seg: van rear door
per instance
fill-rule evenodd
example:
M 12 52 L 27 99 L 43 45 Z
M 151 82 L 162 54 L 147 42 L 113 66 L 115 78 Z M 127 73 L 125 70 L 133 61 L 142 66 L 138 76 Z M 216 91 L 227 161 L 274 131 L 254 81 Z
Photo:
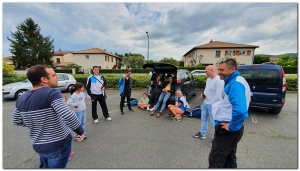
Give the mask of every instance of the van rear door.
M 280 104 L 282 101 L 283 96 L 282 95 L 282 85 L 281 70 L 280 70 L 273 66 L 265 65 L 250 65 L 248 66 L 239 66 L 238 69 L 240 73 L 240 75 L 244 77 L 248 83 L 250 87 L 252 93 L 251 102 L 253 106 L 257 103 L 264 104 Z

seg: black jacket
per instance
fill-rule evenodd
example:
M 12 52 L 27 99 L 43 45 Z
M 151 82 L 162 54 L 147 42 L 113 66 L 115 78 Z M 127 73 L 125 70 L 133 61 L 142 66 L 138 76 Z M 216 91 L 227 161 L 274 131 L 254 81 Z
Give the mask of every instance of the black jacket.
M 152 92 L 157 92 L 158 93 L 162 92 L 162 91 L 164 84 L 162 80 L 160 85 L 159 86 L 157 80 L 153 80 L 153 84 L 151 86 Z
M 170 92 L 172 96 L 173 95 L 175 94 L 175 90 L 176 86 L 175 88 L 175 82 L 174 81 L 171 83 L 170 90 L 168 90 L 169 94 Z M 169 83 L 170 82 L 165 82 L 164 87 L 165 88 Z

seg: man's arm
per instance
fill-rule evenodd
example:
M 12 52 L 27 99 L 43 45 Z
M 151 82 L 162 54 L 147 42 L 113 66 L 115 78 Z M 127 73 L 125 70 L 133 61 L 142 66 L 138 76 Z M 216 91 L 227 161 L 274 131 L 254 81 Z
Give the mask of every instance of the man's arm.
M 14 125 L 26 127 L 26 126 L 20 113 L 17 108 L 16 108 L 13 115 L 13 120 L 12 121 Z
M 217 102 L 218 101 L 222 98 L 222 94 L 224 87 L 224 82 L 223 80 L 219 80 L 215 82 L 215 84 L 216 90 L 215 95 L 211 104 L 211 105 Z
M 86 90 L 88 95 L 91 96 L 91 92 L 90 88 L 91 86 L 91 82 L 90 77 L 88 77 L 86 86 Z
M 247 107 L 247 105 L 245 93 L 245 88 L 243 84 L 238 82 L 236 82 L 232 84 L 228 93 L 229 100 L 232 106 L 232 118 L 228 127 L 228 130 L 232 132 L 235 131 L 240 130 L 240 129 L 243 124 L 245 119 L 246 119 L 248 110 Z
M 78 119 L 75 114 L 67 105 L 63 100 L 61 92 L 59 90 L 55 90 L 50 93 L 51 106 L 55 112 L 55 113 L 59 115 L 68 127 L 79 135 L 82 135 L 84 132 L 84 130 L 81 125 Z
M 107 83 L 103 75 L 102 74 L 103 83 L 103 87 L 107 88 Z

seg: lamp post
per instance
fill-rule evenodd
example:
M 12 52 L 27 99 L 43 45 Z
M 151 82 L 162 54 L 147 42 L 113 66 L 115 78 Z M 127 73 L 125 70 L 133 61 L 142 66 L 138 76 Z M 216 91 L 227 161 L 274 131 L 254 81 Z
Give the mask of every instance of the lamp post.
M 147 57 L 147 61 L 149 61 L 149 38 L 147 30 L 146 32 L 148 39 L 148 48 Z

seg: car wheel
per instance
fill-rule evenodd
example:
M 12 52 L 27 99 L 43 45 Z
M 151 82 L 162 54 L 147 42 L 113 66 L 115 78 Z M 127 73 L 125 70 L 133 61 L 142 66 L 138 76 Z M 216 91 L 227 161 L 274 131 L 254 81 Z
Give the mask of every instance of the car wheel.
M 17 99 L 27 91 L 29 90 L 20 90 L 16 92 L 15 95 L 15 99 Z
M 269 112 L 273 114 L 277 114 L 276 115 L 280 113 L 281 111 L 281 109 L 269 109 Z
M 66 91 L 69 92 L 70 90 L 74 85 L 72 84 L 70 85 L 69 85 Z

